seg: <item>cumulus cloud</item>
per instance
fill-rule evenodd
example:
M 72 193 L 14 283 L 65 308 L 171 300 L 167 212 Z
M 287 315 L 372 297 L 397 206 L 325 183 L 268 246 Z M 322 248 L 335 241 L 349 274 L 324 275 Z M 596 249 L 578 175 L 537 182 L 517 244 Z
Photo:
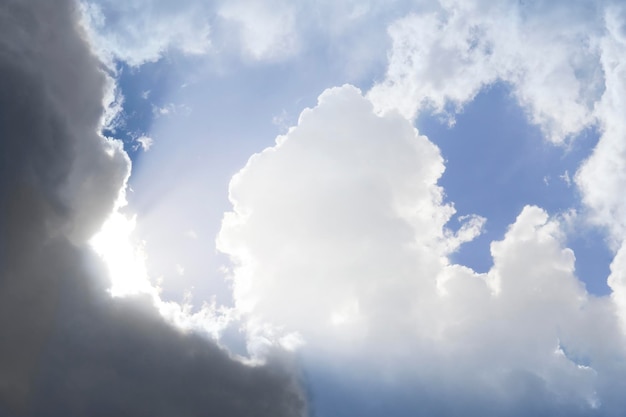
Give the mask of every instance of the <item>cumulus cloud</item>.
M 416 262 L 424 269 L 424 275 L 431 275 L 441 261 L 428 255 L 443 243 L 443 227 L 454 210 L 441 204 L 442 190 L 435 183 L 443 171 L 443 162 L 437 148 L 420 135 L 399 115 L 380 118 L 373 114 L 370 103 L 352 86 L 326 91 L 320 98 L 318 107 L 303 112 L 296 128 L 277 140 L 276 146 L 252 157 L 247 166 L 231 181 L 230 196 L 235 211 L 226 215 L 218 241 L 218 249 L 233 255 L 239 267 L 235 273 L 234 294 L 239 309 L 282 324 L 292 329 L 310 325 L 331 332 L 345 333 L 345 329 L 334 326 L 333 321 L 342 321 L 357 326 L 361 315 L 370 313 L 367 303 L 374 305 L 381 292 L 376 288 L 369 288 L 369 283 L 381 281 L 390 288 L 407 285 L 411 292 L 418 292 L 421 285 L 434 286 L 434 281 L 419 283 L 402 274 L 389 274 L 391 266 L 409 271 Z M 285 313 L 286 304 L 272 298 L 278 294 L 302 306 L 303 316 Z M 357 259 L 378 259 L 377 267 L 354 270 Z M 415 241 L 413 232 L 418 230 L 423 239 Z M 308 265 L 314 259 L 317 266 Z
M 626 228 L 626 207 L 620 193 L 626 185 L 626 152 L 623 140 L 626 132 L 622 116 L 626 110 L 624 99 L 626 73 L 621 58 L 626 51 L 623 23 L 625 14 L 623 5 L 618 2 L 499 2 L 441 0 L 430 13 L 415 13 L 397 20 L 388 29 L 393 42 L 386 77 L 367 94 L 379 112 L 397 110 L 410 120 L 426 110 L 444 113 L 453 121 L 455 115 L 485 87 L 496 82 L 507 82 L 519 104 L 527 110 L 529 121 L 539 126 L 549 141 L 560 143 L 573 139 L 585 129 L 598 129 L 600 138 L 592 154 L 581 166 L 574 177 L 590 222 L 605 229 L 614 252 L 623 251 Z M 617 271 L 618 255 L 609 282 L 617 301 L 622 298 L 624 284 Z M 621 316 L 626 320 L 626 310 L 622 308 Z
M 116 299 L 108 296 L 104 269 L 86 244 L 113 208 L 129 173 L 130 162 L 118 142 L 101 137 L 98 133 L 104 121 L 105 75 L 85 42 L 85 35 L 78 26 L 77 5 L 72 1 L 9 0 L 0 4 L 0 72 L 4 81 L 0 87 L 0 173 L 0 268 L 0 415 L 204 415 L 209 411 L 218 415 L 248 416 L 253 415 L 289 416 L 302 415 L 306 407 L 290 362 L 277 352 L 269 365 L 248 366 L 233 358 L 214 343 L 192 334 L 185 334 L 164 323 L 149 298 Z
M 262 348 L 264 341 L 290 337 L 300 340 L 303 353 L 317 364 L 331 363 L 347 374 L 366 373 L 369 380 L 403 389 L 414 387 L 415 406 L 448 416 L 462 409 L 483 415 L 613 415 L 625 406 L 616 393 L 624 374 L 619 365 L 626 354 L 613 299 L 591 297 L 574 273 L 575 254 L 565 246 L 561 224 L 538 207 L 525 207 L 501 241 L 491 243 L 494 266 L 484 275 L 448 261 L 450 251 L 479 234 L 483 219 L 470 217 L 456 235 L 445 227 L 455 208 L 444 203 L 438 181 L 445 168 L 437 147 L 395 112 L 376 116 L 373 104 L 351 85 L 324 91 L 316 107 L 304 111 L 296 125 L 273 146 L 252 157 L 230 184 L 230 197 L 234 210 L 225 215 L 217 246 L 233 260 L 232 280 L 236 307 L 244 316 L 252 348 Z
M 600 49 L 602 53 L 602 64 L 606 81 L 606 90 L 596 109 L 602 132 L 599 142 L 591 155 L 576 174 L 576 182 L 582 192 L 583 200 L 589 209 L 592 222 L 605 228 L 609 233 L 612 245 L 618 251 L 611 267 L 611 274 L 608 283 L 613 291 L 612 296 L 620 307 L 622 322 L 626 330 L 626 280 L 623 273 L 626 249 L 626 205 L 620 196 L 626 184 L 626 147 L 623 142 L 626 135 L 626 125 L 622 116 L 626 110 L 624 95 L 626 91 L 626 67 L 620 58 L 626 51 L 626 34 L 623 26 L 626 10 L 623 6 L 614 6 L 606 9 L 605 16 L 607 30 L 600 42 Z
M 583 192 L 583 199 L 593 211 L 593 218 L 596 223 L 609 227 L 618 239 L 626 237 L 626 208 L 620 194 L 626 184 L 626 146 L 623 141 L 626 136 L 626 125 L 622 116 L 626 108 L 626 101 L 623 94 L 626 90 L 626 68 L 621 59 L 626 49 L 626 37 L 622 26 L 626 13 L 624 9 L 615 7 L 607 10 L 605 16 L 607 31 L 600 41 L 601 60 L 605 81 L 605 91 L 597 105 L 596 111 L 602 132 L 600 140 L 593 153 L 577 173 L 576 182 Z
M 369 93 L 380 111 L 395 108 L 411 120 L 422 109 L 431 109 L 437 112 L 458 111 L 484 87 L 497 81 L 502 81 L 510 84 L 514 95 L 528 111 L 531 122 L 539 125 L 550 140 L 557 142 L 576 134 L 593 122 L 594 103 L 599 99 L 603 91 L 602 67 L 599 62 L 598 37 L 603 32 L 602 15 L 593 2 L 558 2 L 544 3 L 465 1 L 440 1 L 437 10 L 430 13 L 415 13 L 394 22 L 388 30 L 393 41 L 386 78 Z

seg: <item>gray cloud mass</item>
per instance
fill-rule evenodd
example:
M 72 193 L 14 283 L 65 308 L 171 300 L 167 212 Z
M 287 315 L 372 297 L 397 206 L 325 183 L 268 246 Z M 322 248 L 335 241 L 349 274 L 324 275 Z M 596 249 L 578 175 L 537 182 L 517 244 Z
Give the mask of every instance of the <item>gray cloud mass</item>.
M 108 297 L 102 266 L 85 243 L 111 211 L 128 175 L 131 163 L 119 145 L 98 135 L 104 110 L 103 101 L 107 80 L 97 59 L 91 54 L 77 21 L 77 5 L 69 0 L 1 0 L 0 13 L 0 416 L 68 416 L 79 415 L 102 416 L 296 416 L 306 414 L 306 403 L 289 360 L 278 355 L 265 366 L 249 366 L 231 358 L 222 348 L 200 336 L 182 333 L 163 322 L 149 300 L 138 298 L 119 299 Z

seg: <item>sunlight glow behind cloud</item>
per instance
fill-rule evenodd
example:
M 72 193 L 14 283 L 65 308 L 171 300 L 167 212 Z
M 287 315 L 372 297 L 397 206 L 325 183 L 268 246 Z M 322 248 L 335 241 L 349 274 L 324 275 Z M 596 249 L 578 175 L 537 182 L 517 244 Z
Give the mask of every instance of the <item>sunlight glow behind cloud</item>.
M 98 233 L 91 238 L 90 243 L 98 255 L 102 257 L 109 271 L 111 282 L 110 293 L 114 296 L 134 295 L 140 293 L 151 293 L 153 288 L 149 280 L 145 265 L 146 257 L 140 245 L 133 245 L 131 241 L 131 235 L 135 227 L 136 217 L 129 218 L 117 210 L 107 219 Z

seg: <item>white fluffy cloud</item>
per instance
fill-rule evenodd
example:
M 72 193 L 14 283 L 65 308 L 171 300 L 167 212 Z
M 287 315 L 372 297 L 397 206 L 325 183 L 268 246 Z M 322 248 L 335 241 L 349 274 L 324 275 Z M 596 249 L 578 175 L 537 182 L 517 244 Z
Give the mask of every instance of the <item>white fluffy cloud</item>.
M 544 411 L 553 406 L 590 412 L 603 405 L 608 411 L 619 405 L 605 384 L 616 377 L 612 367 L 625 356 L 612 299 L 589 296 L 574 272 L 574 252 L 564 247 L 560 224 L 538 207 L 525 207 L 502 241 L 491 245 L 494 266 L 486 275 L 447 261 L 450 248 L 474 237 L 480 231 L 481 219 L 470 218 L 463 232 L 453 235 L 445 226 L 455 209 L 442 203 L 442 189 L 436 184 L 444 168 L 438 149 L 398 114 L 375 115 L 372 104 L 350 85 L 324 91 L 316 108 L 304 110 L 298 123 L 272 147 L 252 157 L 231 182 L 230 195 L 234 211 L 225 215 L 217 246 L 234 260 L 232 276 L 236 308 L 246 317 L 251 338 L 276 338 L 291 334 L 303 338 L 306 352 L 316 357 L 361 357 L 365 368 L 418 378 L 424 383 L 435 378 L 434 393 L 442 396 L 446 386 L 454 386 L 460 395 L 475 395 L 507 410 L 526 399 Z
M 616 256 L 611 266 L 611 274 L 608 283 L 613 291 L 612 297 L 620 307 L 620 313 L 624 329 L 626 329 L 626 279 L 624 275 L 626 248 L 626 204 L 622 196 L 626 185 L 626 124 L 623 116 L 626 111 L 626 68 L 622 58 L 626 52 L 626 32 L 624 28 L 625 8 L 609 8 L 606 13 L 607 32 L 601 41 L 602 61 L 606 82 L 606 90 L 597 106 L 597 113 L 602 133 L 599 142 L 590 157 L 577 173 L 576 182 L 582 192 L 583 200 L 589 208 L 592 221 L 604 227 L 610 235 L 613 246 L 618 249 Z
M 626 111 L 626 67 L 622 58 L 626 52 L 626 37 L 623 24 L 626 13 L 624 9 L 611 8 L 607 10 L 605 16 L 607 31 L 600 41 L 601 60 L 605 81 L 605 90 L 600 101 L 596 104 L 596 112 L 602 132 L 601 138 L 592 155 L 584 164 L 577 174 L 576 181 L 583 193 L 584 202 L 592 209 L 592 217 L 595 222 L 609 228 L 618 241 L 626 237 L 626 205 L 621 195 L 626 185 L 626 123 L 623 116 Z
M 447 113 L 451 117 L 488 85 L 498 82 L 507 83 L 519 104 L 527 110 L 529 120 L 540 127 L 549 141 L 560 143 L 572 138 L 585 129 L 596 128 L 600 131 L 600 140 L 589 159 L 582 164 L 575 177 L 589 221 L 606 229 L 615 252 L 622 246 L 626 235 L 626 206 L 621 195 L 626 186 L 625 112 L 626 72 L 622 58 L 626 52 L 624 29 L 624 6 L 616 2 L 553 2 L 549 3 L 464 1 L 447 0 L 439 2 L 439 8 L 431 13 L 412 14 L 390 25 L 389 33 L 393 41 L 386 78 L 368 93 L 380 112 L 396 109 L 411 120 L 424 110 Z M 618 258 L 614 264 L 610 285 L 617 300 L 624 291 L 623 280 L 616 278 Z M 621 314 L 626 320 L 626 306 Z
M 272 322 L 288 320 L 283 324 L 294 330 L 309 326 L 312 331 L 345 333 L 345 329 L 336 323 L 347 323 L 348 328 L 359 325 L 363 316 L 371 313 L 371 308 L 385 308 L 377 302 L 381 290 L 407 286 L 407 291 L 419 293 L 422 286 L 434 287 L 434 274 L 442 261 L 429 253 L 441 253 L 444 239 L 443 227 L 454 210 L 441 204 L 442 193 L 436 182 L 443 171 L 443 162 L 437 148 L 420 135 L 399 115 L 380 118 L 373 114 L 370 103 L 351 86 L 325 91 L 317 108 L 303 111 L 298 127 L 278 139 L 276 146 L 252 157 L 248 164 L 232 181 L 229 193 L 235 212 L 226 215 L 217 247 L 233 256 L 239 265 L 234 286 L 235 300 L 242 311 L 254 313 Z M 417 282 L 399 271 L 413 272 L 416 261 L 430 281 Z M 300 306 L 303 315 L 285 315 L 286 304 L 273 297 L 283 297 Z M 358 261 L 363 259 L 378 260 L 371 267 Z M 419 231 L 420 238 L 416 240 L 414 231 Z
M 423 108 L 432 108 L 439 113 L 450 109 L 445 106 L 453 106 L 452 113 L 474 98 L 482 88 L 497 81 L 509 83 L 517 99 L 528 110 L 531 121 L 539 125 L 551 141 L 560 142 L 569 135 L 576 134 L 593 122 L 594 104 L 602 93 L 602 77 L 597 40 L 603 29 L 601 17 L 591 4 L 583 2 L 558 2 L 538 5 L 519 2 L 498 2 L 445 0 L 440 2 L 440 9 L 431 13 L 412 14 L 393 23 L 388 30 L 393 42 L 386 79 L 368 94 L 382 111 L 395 108 L 411 119 Z

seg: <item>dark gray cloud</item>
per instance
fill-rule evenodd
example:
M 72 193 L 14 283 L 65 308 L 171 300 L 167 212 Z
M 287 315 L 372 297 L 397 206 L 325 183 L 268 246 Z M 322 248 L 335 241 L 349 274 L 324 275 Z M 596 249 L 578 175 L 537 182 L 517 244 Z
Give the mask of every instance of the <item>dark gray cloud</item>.
M 69 0 L 1 0 L 0 13 L 0 415 L 183 416 L 205 415 L 228 416 L 297 416 L 305 413 L 305 401 L 289 361 L 278 355 L 269 365 L 253 367 L 241 364 L 216 345 L 196 335 L 184 334 L 164 323 L 147 299 L 112 299 L 106 295 L 103 269 L 86 246 L 86 239 L 91 236 L 112 209 L 118 193 L 128 175 L 130 163 L 122 150 L 97 135 L 104 109 L 102 102 L 107 79 L 91 54 L 77 24 L 76 4 Z

